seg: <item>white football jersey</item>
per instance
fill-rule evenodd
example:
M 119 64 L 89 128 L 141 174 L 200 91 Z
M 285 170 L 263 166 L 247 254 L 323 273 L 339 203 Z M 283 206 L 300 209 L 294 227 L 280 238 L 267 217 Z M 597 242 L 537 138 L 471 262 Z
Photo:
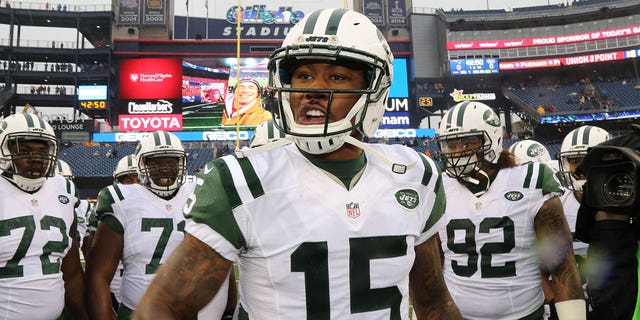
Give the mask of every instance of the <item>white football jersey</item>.
M 546 200 L 561 194 L 562 190 L 551 170 L 545 165 L 538 163 L 530 163 L 519 167 L 500 170 L 487 192 L 478 198 L 471 193 L 467 188 L 456 180 L 445 176 L 444 182 L 447 198 L 447 205 L 440 237 L 444 254 L 444 272 L 446 283 L 451 294 L 465 319 L 482 319 L 486 320 L 517 319 L 530 315 L 543 304 L 543 295 L 541 285 L 540 260 L 533 248 L 536 240 L 534 221 L 538 211 Z
M 121 259 L 124 266 L 124 271 L 120 288 L 121 302 L 127 307 L 133 310 L 153 278 L 157 269 L 184 238 L 184 218 L 182 214 L 182 209 L 189 195 L 193 191 L 194 184 L 188 183 L 183 185 L 172 199 L 166 200 L 159 197 L 140 184 L 133 184 L 129 185 L 115 184 L 102 189 L 99 195 L 96 213 L 101 220 L 104 215 L 113 215 L 122 226 L 124 247 Z
M 238 261 L 240 304 L 236 316 L 258 319 L 304 319 L 315 316 L 330 319 L 409 319 L 408 275 L 415 258 L 415 247 L 437 233 L 445 204 L 440 172 L 432 160 L 420 155 L 412 149 L 397 145 L 370 145 L 395 162 L 403 164 L 415 163 L 403 174 L 396 174 L 378 158 L 366 152 L 366 165 L 357 183 L 349 191 L 304 157 L 294 144 L 245 157 L 226 156 L 208 163 L 197 180 L 198 186 L 185 207 L 187 222 L 186 231 L 206 243 L 230 261 Z
M 0 178 L 0 228 L 0 299 L 0 319 L 55 319 L 61 314 L 64 306 L 64 285 L 61 269 L 62 260 L 72 245 L 72 238 L 77 234 L 74 208 L 78 200 L 75 186 L 69 181 L 61 176 L 55 176 L 47 179 L 41 188 L 34 193 L 25 193 L 5 179 Z
M 578 212 L 580 205 L 574 194 L 571 190 L 566 190 L 564 194 L 560 198 L 563 205 L 563 209 L 573 236 L 574 232 L 575 234 L 576 223 Z M 574 254 L 581 256 L 586 259 L 587 256 L 588 244 L 575 239 L 574 238 L 573 244 Z
M 76 209 L 77 222 L 77 226 L 79 237 L 79 248 L 82 248 L 82 246 L 84 239 L 87 235 L 88 229 L 89 227 L 88 222 L 90 211 L 90 203 L 86 200 L 80 200 L 79 206 Z

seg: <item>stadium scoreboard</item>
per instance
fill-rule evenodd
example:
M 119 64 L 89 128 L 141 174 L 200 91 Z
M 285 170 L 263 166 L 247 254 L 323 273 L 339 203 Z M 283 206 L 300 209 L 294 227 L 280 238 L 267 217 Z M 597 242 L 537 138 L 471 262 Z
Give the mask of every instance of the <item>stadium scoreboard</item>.
M 82 109 L 87 110 L 103 110 L 107 109 L 107 85 L 79 85 L 77 90 L 78 96 L 77 95 L 78 104 Z
M 450 59 L 450 71 L 451 75 L 464 75 L 487 74 L 495 74 L 499 73 L 499 63 L 498 59 L 492 58 L 477 58 L 473 59 Z

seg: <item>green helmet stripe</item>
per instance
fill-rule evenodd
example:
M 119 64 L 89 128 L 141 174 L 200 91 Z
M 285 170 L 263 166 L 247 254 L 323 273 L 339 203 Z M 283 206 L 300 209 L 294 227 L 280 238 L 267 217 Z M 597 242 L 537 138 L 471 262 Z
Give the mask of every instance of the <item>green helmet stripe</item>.
M 337 33 L 338 27 L 341 20 L 346 11 L 346 10 L 341 8 L 333 11 L 329 19 L 325 30 L 325 34 L 328 35 L 336 35 Z
M 268 125 L 267 123 L 267 139 L 271 139 L 275 138 L 274 127 L 270 122 Z
M 163 134 L 167 145 L 172 145 L 170 135 L 168 132 L 164 131 L 163 130 Z
M 589 140 L 590 132 L 592 127 L 590 126 L 585 126 L 584 129 L 582 137 L 583 144 L 587 145 L 589 144 Z
M 470 103 L 470 101 L 466 101 L 462 103 L 458 109 L 458 112 L 456 121 L 457 121 L 456 125 L 459 126 L 463 126 L 464 122 L 463 123 L 464 118 L 464 114 L 467 107 Z
M 448 112 L 447 115 L 446 124 L 446 128 L 451 128 L 452 124 L 453 113 L 455 112 Z
M 28 127 L 31 128 L 35 127 L 35 124 L 33 119 L 31 115 L 26 113 L 23 113 L 23 115 L 25 118 Z
M 320 11 L 314 11 L 308 18 L 303 30 L 303 34 L 312 34 L 314 29 L 317 22 L 317 20 L 320 14 Z
M 578 132 L 581 130 L 576 130 L 572 132 L 571 141 L 571 145 L 577 145 L 578 136 Z
M 160 146 L 161 144 L 159 133 L 156 131 L 157 132 L 153 132 L 153 137 L 155 145 L 156 146 Z
M 44 120 L 40 117 L 36 117 L 38 120 L 40 128 L 45 129 L 46 129 L 46 125 Z
M 127 158 L 127 166 L 129 167 L 133 166 L 133 157 L 132 155 L 128 155 Z

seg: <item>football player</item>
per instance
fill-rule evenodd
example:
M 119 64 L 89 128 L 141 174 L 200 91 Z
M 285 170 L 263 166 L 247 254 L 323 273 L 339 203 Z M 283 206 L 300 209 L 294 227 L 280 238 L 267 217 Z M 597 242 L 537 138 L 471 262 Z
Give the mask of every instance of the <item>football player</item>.
M 503 128 L 499 117 L 490 107 L 480 102 L 466 101 L 456 105 L 445 113 L 436 136 L 446 174 L 443 180 L 448 200 L 445 215 L 445 222 L 440 232 L 444 257 L 444 272 L 447 285 L 465 319 L 510 319 L 541 318 L 544 310 L 540 270 L 552 276 L 554 284 L 555 304 L 560 319 L 586 319 L 586 306 L 571 246 L 572 237 L 559 198 L 563 190 L 549 167 L 538 162 L 517 166 L 513 155 L 502 148 Z
M 462 319 L 443 282 L 437 233 L 445 204 L 440 171 L 433 161 L 411 149 L 400 145 L 374 145 L 361 142 L 363 135 L 373 136 L 382 118 L 393 75 L 393 57 L 387 42 L 374 24 L 363 14 L 343 9 L 325 9 L 310 13 L 290 30 L 281 47 L 272 54 L 268 66 L 270 73 L 270 93 L 277 96 L 276 124 L 288 137 L 256 148 L 248 149 L 208 162 L 197 181 L 198 186 L 185 207 L 187 222 L 185 239 L 159 272 L 135 311 L 137 319 L 182 318 L 198 309 L 217 292 L 233 262 L 238 261 L 240 302 L 234 317 L 256 319 L 409 319 L 410 288 L 414 308 L 422 319 Z
M 611 135 L 605 130 L 595 126 L 585 125 L 571 131 L 564 137 L 558 157 L 558 161 L 563 184 L 568 190 L 561 199 L 566 216 L 572 233 L 575 232 L 576 219 L 582 196 L 582 187 L 586 181 L 586 177 L 575 175 L 575 169 L 586 155 L 589 148 L 597 145 L 610 139 Z M 587 255 L 588 244 L 575 240 L 573 245 L 575 253 L 578 259 L 582 261 Z
M 537 141 L 528 139 L 530 140 L 523 140 L 516 142 L 509 147 L 509 152 L 513 154 L 515 158 L 516 165 L 522 165 L 527 164 L 531 162 L 539 162 L 544 163 L 548 165 L 552 162 L 551 156 L 547 148 L 541 143 Z
M 99 192 L 96 214 L 100 221 L 94 239 L 87 268 L 87 276 L 89 285 L 88 294 L 92 319 L 109 319 L 113 317 L 110 292 L 110 283 L 121 259 L 124 266 L 120 291 L 121 303 L 117 312 L 118 319 L 128 319 L 158 269 L 184 237 L 184 217 L 181 211 L 188 197 L 193 191 L 194 183 L 185 183 L 186 171 L 186 155 L 180 140 L 172 132 L 156 131 L 147 135 L 138 143 L 134 156 L 140 184 L 124 184 L 116 183 L 103 189 Z M 210 303 L 211 309 L 202 310 L 204 315 L 213 319 L 221 317 L 227 302 L 227 291 L 223 291 Z M 225 285 L 229 285 L 228 276 L 225 281 Z
M 253 135 L 250 141 L 249 148 L 255 148 L 266 144 L 272 142 L 285 138 L 285 134 L 281 131 L 278 128 L 274 122 L 274 120 L 269 120 L 262 123 L 255 128 Z
M 138 183 L 137 165 L 133 154 L 122 157 L 119 161 L 113 173 L 114 182 L 121 184 L 129 184 Z M 117 314 L 121 300 L 120 295 L 120 289 L 122 277 L 122 273 L 124 272 L 124 268 L 121 261 L 120 261 L 112 279 L 110 285 L 112 304 L 114 311 Z M 93 240 L 98 225 L 98 221 L 95 215 L 95 206 L 91 211 L 88 221 L 89 227 L 87 239 L 85 241 L 89 247 Z
M 85 283 L 78 247 L 75 207 L 78 203 L 78 193 L 71 181 L 54 174 L 58 147 L 52 127 L 38 115 L 25 113 L 18 113 L 5 118 L 0 125 L 0 197 L 0 293 L 0 317 L 7 319 L 55 319 L 61 315 L 64 307 L 77 319 L 89 319 L 85 309 L 84 288 Z
M 86 199 L 82 199 L 76 209 L 77 223 L 79 246 L 82 259 L 88 256 L 87 255 L 90 242 L 87 243 L 86 240 L 89 236 L 89 226 L 88 224 L 89 216 L 92 210 L 92 204 Z M 65 160 L 57 159 L 55 169 L 56 174 L 60 175 L 66 178 L 73 183 L 75 177 L 74 176 L 70 165 Z

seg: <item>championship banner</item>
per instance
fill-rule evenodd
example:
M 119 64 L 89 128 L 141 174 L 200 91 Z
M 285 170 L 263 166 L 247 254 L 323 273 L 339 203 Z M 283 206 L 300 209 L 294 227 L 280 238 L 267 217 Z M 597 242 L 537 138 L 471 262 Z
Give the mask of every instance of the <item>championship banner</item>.
M 363 0 L 364 15 L 368 17 L 372 21 L 374 25 L 379 26 L 384 26 L 384 18 L 383 5 L 382 0 Z
M 393 26 L 406 27 L 407 25 L 407 15 L 406 4 L 404 0 L 388 0 L 387 6 L 388 5 L 387 9 L 388 21 L 389 26 Z
M 167 21 L 167 15 L 166 0 L 144 0 L 145 4 L 143 13 L 143 25 L 166 25 Z
M 140 7 L 139 0 L 119 0 L 118 13 L 117 21 L 118 26 L 125 26 L 138 25 L 140 22 Z

